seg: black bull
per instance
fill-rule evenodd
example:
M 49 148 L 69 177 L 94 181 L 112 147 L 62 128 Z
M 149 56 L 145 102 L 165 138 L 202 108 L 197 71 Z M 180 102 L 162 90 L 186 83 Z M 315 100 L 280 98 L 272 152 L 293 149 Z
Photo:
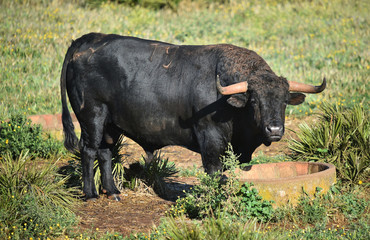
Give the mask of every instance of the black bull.
M 253 151 L 262 144 L 270 145 L 272 141 L 280 140 L 284 132 L 285 109 L 287 104 L 301 104 L 306 96 L 299 92 L 314 93 L 321 92 L 325 87 L 325 78 L 322 86 L 312 86 L 289 81 L 276 75 L 262 58 L 253 51 L 231 45 L 182 46 L 124 36 L 90 33 L 72 42 L 66 54 L 61 75 L 61 93 L 63 109 L 62 115 L 66 148 L 71 151 L 80 150 L 82 159 L 83 189 L 86 199 L 98 197 L 93 178 L 93 160 L 98 158 L 101 171 L 103 192 L 114 199 L 119 200 L 119 192 L 113 181 L 111 165 L 111 149 L 116 143 L 120 134 L 124 134 L 142 146 L 151 160 L 154 151 L 168 145 L 180 145 L 201 154 L 204 168 L 207 173 L 213 173 L 222 167 L 218 156 L 224 153 L 227 144 L 231 143 L 235 152 L 240 155 L 240 162 L 249 162 Z M 66 100 L 66 90 L 71 105 L 81 126 L 81 138 L 79 142 L 75 134 Z

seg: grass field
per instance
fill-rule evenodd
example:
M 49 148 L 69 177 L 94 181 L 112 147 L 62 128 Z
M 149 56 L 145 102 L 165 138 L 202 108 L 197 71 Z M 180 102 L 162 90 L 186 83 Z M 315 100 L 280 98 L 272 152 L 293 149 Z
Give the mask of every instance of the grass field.
M 322 94 L 308 97 L 304 105 L 288 109 L 288 114 L 311 114 L 323 100 L 345 105 L 363 104 L 367 109 L 370 89 L 369 79 L 370 63 L 369 39 L 370 1 L 321 0 L 317 1 L 285 1 L 277 0 L 255 1 L 242 1 L 236 0 L 224 5 L 183 1 L 176 12 L 170 9 L 152 10 L 139 7 L 130 7 L 113 3 L 106 3 L 99 7 L 85 7 L 77 1 L 53 1 L 29 0 L 19 1 L 0 1 L 0 60 L 0 119 L 5 119 L 17 112 L 32 114 L 57 113 L 61 111 L 59 92 L 59 78 L 64 55 L 71 41 L 88 32 L 99 32 L 120 34 L 165 41 L 177 44 L 200 44 L 229 43 L 254 50 L 265 58 L 275 72 L 292 80 L 318 84 L 325 75 L 328 81 L 328 89 Z M 22 5 L 17 2 L 27 2 Z

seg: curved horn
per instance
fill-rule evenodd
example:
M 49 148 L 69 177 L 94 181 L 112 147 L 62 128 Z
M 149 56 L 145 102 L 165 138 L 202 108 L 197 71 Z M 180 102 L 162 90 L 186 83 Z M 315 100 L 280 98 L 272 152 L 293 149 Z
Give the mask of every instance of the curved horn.
M 319 93 L 323 91 L 326 87 L 326 80 L 324 77 L 322 84 L 319 86 L 315 86 L 307 84 L 295 82 L 296 81 L 288 81 L 289 85 L 289 91 L 299 92 L 306 93 Z
M 216 81 L 217 86 L 217 90 L 223 95 L 230 95 L 239 93 L 243 93 L 247 91 L 248 89 L 248 85 L 247 81 L 245 81 L 230 85 L 225 87 L 221 86 L 219 75 L 217 75 L 217 83 Z

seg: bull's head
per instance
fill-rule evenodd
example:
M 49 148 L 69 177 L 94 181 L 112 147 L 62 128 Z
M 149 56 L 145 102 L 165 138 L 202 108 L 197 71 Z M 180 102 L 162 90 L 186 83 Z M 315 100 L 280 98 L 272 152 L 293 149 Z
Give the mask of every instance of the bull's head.
M 223 95 L 230 95 L 227 101 L 230 105 L 240 108 L 247 107 L 247 111 L 252 113 L 256 125 L 264 134 L 265 138 L 264 143 L 267 145 L 274 141 L 278 141 L 282 138 L 284 131 L 285 111 L 287 104 L 296 105 L 303 103 L 305 99 L 305 95 L 302 93 L 320 93 L 326 88 L 326 82 L 325 77 L 321 86 L 315 86 L 286 80 L 285 78 L 279 77 L 272 73 L 266 73 L 253 76 L 246 81 L 244 81 L 223 87 L 220 82 L 219 76 L 217 74 L 217 90 Z

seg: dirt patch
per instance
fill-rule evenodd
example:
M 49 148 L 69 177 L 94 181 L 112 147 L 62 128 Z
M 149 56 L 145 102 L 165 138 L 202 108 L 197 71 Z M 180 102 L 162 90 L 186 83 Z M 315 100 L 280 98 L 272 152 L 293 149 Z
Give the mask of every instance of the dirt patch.
M 108 232 L 117 232 L 124 235 L 128 235 L 133 232 L 146 232 L 151 229 L 153 225 L 158 225 L 160 218 L 164 216 L 166 210 L 171 203 L 154 195 L 139 193 L 127 190 L 121 193 L 122 199 L 120 202 L 109 200 L 103 196 L 95 201 L 84 202 L 76 211 L 77 214 L 81 219 L 79 226 L 84 232 L 96 231 L 104 233 Z
M 125 235 L 129 235 L 136 232 L 148 232 L 152 229 L 153 225 L 158 225 L 165 212 L 174 202 L 184 189 L 188 189 L 191 185 L 196 184 L 196 177 L 175 177 L 173 182 L 169 187 L 169 193 L 166 198 L 162 198 L 154 194 L 142 193 L 126 190 L 122 191 L 122 200 L 119 202 L 112 201 L 103 196 L 94 202 L 85 202 L 76 210 L 76 214 L 81 217 L 81 221 L 78 227 L 85 231 L 116 232 Z M 162 149 L 161 152 L 163 157 L 175 162 L 177 167 L 186 168 L 197 168 L 202 169 L 201 155 L 193 152 L 181 147 L 175 146 L 170 146 Z M 274 143 L 269 147 L 261 146 L 255 151 L 254 156 L 261 154 L 271 156 L 284 154 L 288 152 L 287 145 L 287 139 L 297 136 L 291 131 L 287 130 L 285 135 L 281 141 Z M 126 163 L 130 163 L 138 161 L 145 153 L 141 147 L 131 140 L 127 138 L 125 151 L 126 159 Z M 303 121 L 308 122 L 315 121 L 314 117 L 303 119 L 286 119 L 286 128 L 294 131 L 298 130 L 298 125 Z

